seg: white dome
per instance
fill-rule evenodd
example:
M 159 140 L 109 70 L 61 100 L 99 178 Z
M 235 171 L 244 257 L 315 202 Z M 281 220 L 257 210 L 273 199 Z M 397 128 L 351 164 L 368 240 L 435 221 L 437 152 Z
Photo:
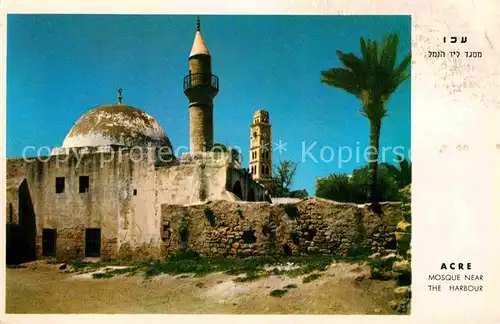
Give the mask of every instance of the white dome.
M 113 104 L 101 106 L 90 111 L 82 116 L 75 124 L 69 132 L 63 142 L 62 148 L 91 147 L 117 145 L 132 147 L 137 146 L 145 147 L 149 146 L 156 147 L 167 147 L 172 149 L 171 142 L 159 124 L 152 116 L 137 108 L 121 104 Z

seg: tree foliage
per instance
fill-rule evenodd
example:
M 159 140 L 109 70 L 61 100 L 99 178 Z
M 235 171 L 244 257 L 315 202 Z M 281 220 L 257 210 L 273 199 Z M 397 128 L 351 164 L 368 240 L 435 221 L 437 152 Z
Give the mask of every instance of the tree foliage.
M 291 191 L 291 188 L 297 168 L 298 163 L 293 161 L 285 160 L 281 160 L 274 170 L 272 180 L 272 197 L 288 197 Z
M 352 175 L 342 174 L 332 174 L 325 178 L 317 179 L 316 186 L 316 196 L 341 202 L 346 202 L 363 203 L 370 202 L 370 170 L 369 166 L 364 166 L 353 171 Z M 387 163 L 380 163 L 378 172 L 377 183 L 379 190 L 380 199 L 383 201 L 397 201 L 401 200 L 401 195 L 400 190 L 411 183 L 411 164 L 404 157 L 399 159 L 399 168 Z

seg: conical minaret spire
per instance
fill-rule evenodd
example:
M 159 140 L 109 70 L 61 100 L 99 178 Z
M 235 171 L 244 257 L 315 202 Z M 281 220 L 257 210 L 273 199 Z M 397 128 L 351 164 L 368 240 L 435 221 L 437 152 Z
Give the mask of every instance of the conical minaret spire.
M 201 26 L 200 21 L 198 16 L 197 20 L 195 36 L 192 48 L 189 57 L 189 73 L 184 79 L 184 94 L 189 98 L 190 116 L 190 153 L 196 153 L 211 150 L 213 143 L 213 100 L 219 90 L 219 82 L 217 77 L 212 74 L 211 63 L 211 57 L 200 30 Z
M 210 55 L 208 48 L 203 38 L 201 31 L 201 23 L 199 17 L 197 17 L 197 21 L 195 37 L 191 51 L 189 57 L 202 54 L 206 55 Z

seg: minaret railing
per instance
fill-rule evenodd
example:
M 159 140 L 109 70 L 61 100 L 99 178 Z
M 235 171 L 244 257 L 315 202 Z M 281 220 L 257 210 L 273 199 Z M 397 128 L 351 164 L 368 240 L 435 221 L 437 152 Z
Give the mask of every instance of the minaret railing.
M 219 80 L 217 76 L 213 74 L 201 73 L 192 73 L 184 77 L 183 85 L 183 89 L 184 91 L 188 89 L 200 86 L 209 86 L 213 88 L 217 91 L 219 90 Z

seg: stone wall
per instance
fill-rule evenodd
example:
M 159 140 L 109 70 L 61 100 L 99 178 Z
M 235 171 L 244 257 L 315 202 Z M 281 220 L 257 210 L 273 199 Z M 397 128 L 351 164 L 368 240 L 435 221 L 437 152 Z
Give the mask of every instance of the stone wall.
M 218 201 L 193 206 L 162 205 L 161 211 L 162 219 L 161 237 L 165 243 L 166 252 L 169 253 L 187 248 L 205 255 L 255 255 L 270 254 L 299 255 L 321 253 L 343 255 L 380 252 L 386 249 L 394 249 L 396 244 L 394 236 L 394 231 L 401 216 L 400 203 L 382 203 L 382 215 L 375 215 L 367 205 L 360 205 L 341 203 L 315 198 L 306 200 L 293 204 L 274 205 L 262 202 L 251 203 Z

